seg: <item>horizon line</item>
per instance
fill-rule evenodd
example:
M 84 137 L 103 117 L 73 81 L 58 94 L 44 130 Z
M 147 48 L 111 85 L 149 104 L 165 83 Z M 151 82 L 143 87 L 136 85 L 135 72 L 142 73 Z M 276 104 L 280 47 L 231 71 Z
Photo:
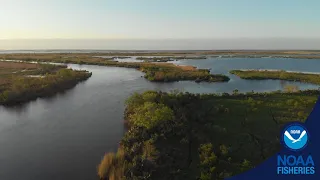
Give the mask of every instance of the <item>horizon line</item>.
M 197 52 L 206 51 L 320 51 L 320 49 L 204 49 L 200 50 L 194 49 L 177 49 L 173 50 L 167 49 L 168 50 L 158 49 L 151 50 L 149 49 L 144 49 L 146 50 L 140 49 L 133 50 L 127 49 L 88 49 L 82 48 L 84 49 L 77 49 L 67 48 L 65 49 L 54 48 L 50 49 L 0 49 L 0 51 L 69 51 L 67 50 L 76 51 L 131 51 L 135 52 L 146 51 L 172 51 L 170 52 L 179 51 L 199 51 Z
M 200 38 L 171 38 L 167 37 L 169 38 L 0 38 L 0 40 L 212 40 L 239 39 L 254 39 L 252 40 L 259 39 L 319 39 L 320 41 L 320 37 L 220 37 Z

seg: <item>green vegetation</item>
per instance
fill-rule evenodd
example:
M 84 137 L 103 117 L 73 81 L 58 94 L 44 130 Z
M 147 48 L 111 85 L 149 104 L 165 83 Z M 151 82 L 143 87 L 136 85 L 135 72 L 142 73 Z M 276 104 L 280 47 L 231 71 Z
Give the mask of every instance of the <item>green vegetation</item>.
M 109 66 L 130 68 L 134 68 L 146 73 L 144 77 L 151 81 L 160 82 L 167 82 L 185 80 L 193 80 L 197 82 L 205 81 L 208 82 L 220 82 L 229 81 L 229 78 L 227 76 L 218 74 L 210 74 L 210 70 L 197 69 L 191 66 L 177 66 L 173 64 L 167 63 L 155 63 L 145 62 L 141 63 L 129 62 L 119 62 L 102 58 L 85 55 L 71 54 L 64 55 L 50 54 L 42 54 L 22 55 L 18 55 L 11 54 L 4 57 L 7 59 L 21 60 L 28 61 L 46 62 L 65 63 L 83 64 L 92 65 Z
M 140 69 L 141 71 L 146 73 L 144 77 L 151 81 L 164 82 L 174 81 L 185 80 L 194 80 L 197 82 L 205 81 L 208 82 L 218 82 L 229 81 L 229 77 L 228 77 L 224 75 L 215 74 L 217 75 L 210 74 L 210 70 L 200 69 L 195 69 L 194 67 L 190 66 L 177 66 L 169 64 L 164 63 L 162 64 L 142 64 L 141 68 Z
M 4 62 L 0 62 L 0 105 L 14 105 L 26 102 L 35 99 L 39 97 L 44 97 L 53 95 L 57 93 L 73 87 L 79 82 L 87 79 L 92 75 L 86 71 L 77 71 L 69 69 L 66 69 L 66 66 L 59 66 L 47 64 L 32 64 L 26 63 Z
M 129 129 L 123 137 L 117 154 L 106 154 L 98 168 L 99 179 L 179 179 L 190 180 L 199 179 L 203 180 L 222 179 L 245 171 L 254 167 L 275 153 L 280 149 L 279 132 L 283 125 L 291 121 L 304 121 L 316 102 L 319 91 L 310 90 L 293 93 L 274 92 L 270 93 L 256 93 L 252 92 L 243 94 L 236 91 L 232 94 L 223 93 L 222 95 L 214 94 L 168 93 L 150 91 L 140 94 L 135 93 L 126 102 L 125 116 Z
M 255 80 L 270 79 L 277 79 L 291 81 L 296 81 L 315 84 L 320 84 L 320 74 L 315 74 L 299 73 L 295 72 L 277 71 L 270 71 L 266 70 L 262 71 L 254 70 L 233 70 L 229 72 L 238 76 L 243 79 L 251 79 Z

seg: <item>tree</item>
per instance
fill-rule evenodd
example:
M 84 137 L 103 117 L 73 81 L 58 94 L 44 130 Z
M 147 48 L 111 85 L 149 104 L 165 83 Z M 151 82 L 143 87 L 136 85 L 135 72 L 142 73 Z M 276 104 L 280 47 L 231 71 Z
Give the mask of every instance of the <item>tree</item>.
M 217 157 L 213 151 L 213 145 L 210 143 L 206 143 L 208 144 L 201 144 L 199 150 L 200 166 L 201 172 L 200 179 L 203 180 L 208 180 L 213 179 L 215 170 L 216 170 Z
M 238 91 L 240 90 L 236 89 L 234 91 L 233 89 L 233 94 L 236 95 L 240 92 Z
M 72 75 L 72 70 L 70 69 L 60 69 L 57 73 L 57 75 L 64 77 L 71 77 Z
M 129 116 L 129 123 L 131 123 L 137 126 L 146 127 L 144 128 L 150 129 L 154 127 L 159 123 L 164 121 L 168 121 L 173 120 L 174 115 L 172 110 L 168 107 L 163 104 L 158 104 L 150 102 L 145 102 L 142 106 L 138 106 L 140 107 L 134 109 L 134 113 Z

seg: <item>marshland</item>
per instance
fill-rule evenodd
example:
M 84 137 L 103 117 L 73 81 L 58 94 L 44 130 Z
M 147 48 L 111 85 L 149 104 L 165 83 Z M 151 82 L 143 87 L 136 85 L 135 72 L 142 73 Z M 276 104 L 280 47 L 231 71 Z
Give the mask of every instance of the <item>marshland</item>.
M 20 102 L 8 107 L 6 102 L 0 108 L 0 158 L 3 164 L 4 173 L 0 174 L 0 178 L 19 177 L 46 179 L 96 179 L 113 177 L 119 175 L 129 178 L 141 178 L 150 177 L 154 179 L 165 173 L 166 178 L 177 177 L 186 179 L 203 178 L 221 178 L 233 175 L 254 167 L 279 149 L 278 133 L 283 124 L 295 120 L 304 121 L 310 112 L 318 97 L 318 77 L 309 74 L 319 73 L 319 59 L 289 58 L 284 56 L 311 56 L 311 52 L 306 53 L 302 51 L 289 54 L 285 52 L 202 52 L 163 52 L 57 53 L 25 53 L 0 55 L 2 102 L 7 92 L 14 92 L 10 97 L 20 97 L 11 102 Z M 156 57 L 191 57 L 165 62 L 129 62 L 140 57 Z M 245 78 L 231 70 L 260 70 L 250 78 Z M 275 69 L 281 70 L 283 78 L 270 72 Z M 276 56 L 267 58 L 253 57 L 248 58 L 240 56 L 254 56 L 261 55 Z M 220 57 L 218 56 L 233 54 L 240 57 Z M 301 72 L 291 78 L 291 71 Z M 16 168 L 22 169 L 17 175 Z M 205 56 L 206 58 L 192 58 Z M 265 147 L 269 150 L 261 151 Z

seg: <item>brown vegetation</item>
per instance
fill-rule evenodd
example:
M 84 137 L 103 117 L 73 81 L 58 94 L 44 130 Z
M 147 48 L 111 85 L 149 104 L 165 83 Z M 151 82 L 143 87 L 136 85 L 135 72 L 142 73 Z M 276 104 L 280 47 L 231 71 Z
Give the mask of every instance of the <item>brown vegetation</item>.
M 40 65 L 35 63 L 22 63 L 12 62 L 4 61 L 0 61 L 0 66 L 1 70 L 3 68 L 18 69 L 35 69 L 40 67 Z
M 112 56 L 117 57 L 124 57 L 137 56 L 141 57 L 146 56 L 170 56 L 174 57 L 181 56 L 185 57 L 186 56 L 193 56 L 216 55 L 235 55 L 233 56 L 242 55 L 273 55 L 286 56 L 290 56 L 301 55 L 298 57 L 305 58 L 309 58 L 320 59 L 320 51 L 296 51 L 298 50 L 292 51 L 248 51 L 234 50 L 230 51 L 226 50 L 206 50 L 208 51 L 202 50 L 204 51 L 181 51 L 159 52 L 147 52 L 143 51 L 127 52 L 121 52 L 99 53 L 30 53 L 8 54 L 0 54 L 0 59 L 9 59 L 26 60 L 30 59 L 37 60 L 53 60 L 53 59 L 57 60 L 75 58 L 82 59 L 86 59 L 91 58 L 95 56 L 110 56 L 109 60 L 113 60 Z M 95 59 L 100 59 L 96 57 Z

